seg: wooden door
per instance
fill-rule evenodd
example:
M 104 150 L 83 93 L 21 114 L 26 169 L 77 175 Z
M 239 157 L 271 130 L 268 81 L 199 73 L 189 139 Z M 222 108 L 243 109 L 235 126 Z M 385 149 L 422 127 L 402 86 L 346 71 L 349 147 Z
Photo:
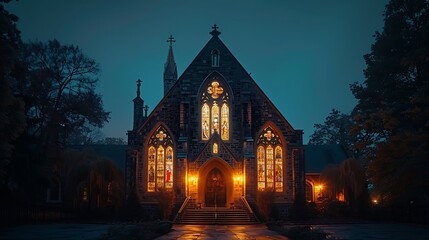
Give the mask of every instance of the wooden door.
M 211 170 L 207 177 L 206 181 L 205 196 L 205 205 L 208 207 L 214 207 L 215 205 L 219 207 L 225 207 L 226 203 L 226 189 L 225 178 L 221 171 L 219 169 L 215 168 Z

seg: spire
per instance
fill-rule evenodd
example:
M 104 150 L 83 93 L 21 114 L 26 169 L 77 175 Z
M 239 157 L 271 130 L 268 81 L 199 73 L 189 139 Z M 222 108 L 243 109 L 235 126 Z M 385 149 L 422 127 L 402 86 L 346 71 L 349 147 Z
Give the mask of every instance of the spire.
M 137 96 L 133 99 L 134 107 L 134 114 L 133 129 L 137 129 L 142 122 L 143 120 L 143 111 L 144 101 L 140 96 L 140 89 L 142 81 L 139 79 L 135 82 L 137 82 Z
M 164 96 L 168 92 L 173 85 L 174 83 L 177 79 L 177 67 L 174 58 L 172 46 L 173 42 L 177 42 L 171 34 L 167 41 L 169 44 L 169 50 L 166 63 L 165 62 L 164 69 Z
M 222 33 L 216 29 L 220 28 L 215 24 L 214 25 L 212 28 L 214 30 L 209 33 L 214 37 L 217 37 Z

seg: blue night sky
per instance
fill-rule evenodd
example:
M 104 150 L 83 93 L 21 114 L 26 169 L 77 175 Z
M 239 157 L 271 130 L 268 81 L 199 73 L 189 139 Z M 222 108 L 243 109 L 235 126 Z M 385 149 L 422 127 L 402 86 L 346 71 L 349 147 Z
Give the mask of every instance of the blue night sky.
M 72 44 L 80 46 L 85 54 L 99 62 L 101 70 L 98 92 L 102 93 L 105 109 L 111 112 L 111 118 L 102 131 L 106 137 L 121 137 L 126 139 L 126 131 L 132 128 L 132 100 L 136 94 L 136 79 L 142 79 L 142 97 L 152 110 L 163 96 L 163 68 L 168 52 L 167 38 L 171 33 L 175 38 L 174 53 L 179 77 L 210 38 L 211 26 L 216 23 L 219 27 L 221 39 L 294 128 L 304 130 L 304 144 L 314 131 L 313 124 L 322 123 L 333 107 L 348 114 L 357 103 L 349 89 L 350 83 L 364 81 L 363 70 L 366 66 L 363 59 L 364 54 L 369 53 L 375 31 L 382 29 L 385 0 L 346 1 L 342 0 L 312 1 L 272 1 L 230 0 L 214 1 L 193 0 L 171 1 L 161 0 L 129 1 L 107 0 L 40 0 L 36 1 L 20 0 L 5 5 L 7 9 L 19 17 L 18 27 L 22 32 L 23 41 L 36 40 L 44 41 L 55 38 L 63 44 Z

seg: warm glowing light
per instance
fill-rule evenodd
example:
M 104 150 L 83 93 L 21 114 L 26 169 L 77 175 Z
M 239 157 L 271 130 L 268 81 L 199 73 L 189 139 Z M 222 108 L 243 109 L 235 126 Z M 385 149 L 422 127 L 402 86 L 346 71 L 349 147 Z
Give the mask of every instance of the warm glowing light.
M 323 189 L 323 185 L 318 185 L 314 187 L 317 188 L 315 189 L 319 191 Z
M 373 204 L 378 204 L 378 200 L 377 199 L 373 199 L 372 203 L 373 201 Z

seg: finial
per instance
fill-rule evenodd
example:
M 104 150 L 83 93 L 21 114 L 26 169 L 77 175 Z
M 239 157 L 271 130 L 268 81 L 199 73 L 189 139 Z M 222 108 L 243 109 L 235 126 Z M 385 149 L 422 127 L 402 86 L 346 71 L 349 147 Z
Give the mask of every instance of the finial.
M 169 35 L 171 36 L 167 39 L 167 43 L 168 41 L 170 43 L 170 47 L 171 47 L 173 42 L 177 42 L 176 41 L 172 35 Z
M 141 82 L 142 82 L 139 78 L 137 81 L 137 96 L 140 97 L 140 90 Z
M 217 30 L 219 28 L 215 23 L 213 27 L 212 26 L 213 31 L 210 32 L 211 35 L 215 37 L 218 37 L 216 36 L 220 35 L 221 32 Z
M 148 105 L 145 105 L 144 108 L 145 115 L 143 116 L 147 117 L 147 113 L 149 108 Z

